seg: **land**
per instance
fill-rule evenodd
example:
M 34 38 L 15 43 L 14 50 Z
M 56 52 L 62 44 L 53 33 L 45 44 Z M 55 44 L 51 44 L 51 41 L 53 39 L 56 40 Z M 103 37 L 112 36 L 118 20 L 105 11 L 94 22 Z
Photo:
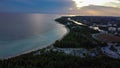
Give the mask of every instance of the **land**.
M 120 42 L 120 37 L 119 36 L 111 35 L 113 34 L 103 33 L 97 33 L 99 34 L 95 34 L 94 38 L 95 38 L 100 41 L 108 43 L 111 42 Z
M 110 17 L 92 16 L 73 16 L 75 17 L 65 16 L 67 17 L 62 17 L 55 20 L 57 22 L 64 25 L 69 29 L 69 33 L 62 39 L 61 40 L 57 40 L 54 44 L 50 46 L 36 51 L 18 56 L 12 58 L 6 59 L 0 61 L 0 67 L 3 68 L 67 68 L 65 67 L 72 68 L 117 68 L 115 67 L 119 68 L 120 66 L 120 39 L 119 41 L 120 33 L 119 29 L 120 25 L 120 17 Z
M 55 20 L 65 25 L 70 29 L 70 33 L 63 39 L 60 41 L 56 41 L 54 45 L 55 47 L 60 48 L 55 50 L 61 51 L 65 52 L 64 53 L 78 56 L 83 57 L 96 57 L 100 56 L 104 54 L 109 57 L 117 59 L 120 59 L 120 52 L 119 54 L 120 48 L 119 50 L 120 46 L 120 36 L 119 38 L 120 30 L 119 31 L 120 24 L 117 22 L 120 22 L 119 17 L 92 17 L 86 16 L 80 17 L 82 16 L 79 16 L 75 17 L 62 17 L 58 19 Z M 102 19 L 103 21 L 104 23 L 101 23 Z M 100 27 L 104 27 L 104 29 L 102 28 Z M 66 50 L 63 48 L 67 48 Z M 108 29 L 112 28 L 111 29 L 111 30 Z M 112 18 L 112 23 L 111 21 Z M 106 21 L 105 23 L 104 20 Z M 70 34 L 72 35 L 69 35 Z

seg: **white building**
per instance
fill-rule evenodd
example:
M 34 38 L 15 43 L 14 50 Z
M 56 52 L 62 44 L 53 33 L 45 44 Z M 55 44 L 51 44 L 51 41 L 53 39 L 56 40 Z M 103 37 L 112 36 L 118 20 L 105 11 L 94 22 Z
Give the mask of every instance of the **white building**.
M 117 26 L 117 24 L 113 24 L 113 26 Z
M 107 27 L 109 25 L 98 25 L 102 27 Z
M 118 31 L 120 31 L 120 27 L 119 26 Z
M 109 22 L 108 26 L 112 26 L 111 22 L 110 24 Z
M 100 32 L 103 33 L 108 33 L 108 31 L 101 30 Z
M 114 27 L 108 27 L 108 30 L 111 31 L 115 31 L 118 30 Z

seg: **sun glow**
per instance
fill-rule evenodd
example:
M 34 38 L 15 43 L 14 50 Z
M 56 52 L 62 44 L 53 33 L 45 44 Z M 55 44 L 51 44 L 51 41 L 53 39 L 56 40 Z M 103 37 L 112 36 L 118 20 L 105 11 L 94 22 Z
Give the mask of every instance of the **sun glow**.
M 77 8 L 83 7 L 83 6 L 96 5 L 107 6 L 106 3 L 120 3 L 120 1 L 116 0 L 71 0 L 75 2 Z M 110 6 L 112 6 L 111 4 Z

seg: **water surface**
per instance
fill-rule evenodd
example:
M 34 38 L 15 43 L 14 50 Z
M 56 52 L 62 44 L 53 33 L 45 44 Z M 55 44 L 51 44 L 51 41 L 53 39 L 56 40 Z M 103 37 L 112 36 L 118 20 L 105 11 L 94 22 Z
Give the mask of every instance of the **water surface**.
M 64 36 L 67 32 L 66 28 L 62 25 L 57 23 L 53 20 L 59 16 L 60 15 L 46 14 L 0 14 L 0 58 L 4 58 L 8 57 L 13 56 L 24 53 L 24 52 L 32 50 L 46 46 L 52 44 L 54 41 L 59 39 Z

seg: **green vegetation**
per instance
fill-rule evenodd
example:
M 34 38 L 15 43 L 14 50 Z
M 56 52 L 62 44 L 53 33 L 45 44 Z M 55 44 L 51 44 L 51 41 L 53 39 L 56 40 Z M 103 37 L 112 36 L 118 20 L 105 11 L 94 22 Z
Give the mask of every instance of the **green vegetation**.
M 69 55 L 65 55 L 67 54 L 57 52 L 49 51 L 49 52 L 39 55 L 33 55 L 33 53 L 31 53 L 17 57 L 11 59 L 0 61 L 0 68 L 118 68 L 120 67 L 119 62 L 120 64 L 120 60 L 117 60 L 106 57 L 102 57 L 101 59 L 101 56 L 97 58 L 81 58 Z
M 62 40 L 58 41 L 56 41 L 54 45 L 55 47 L 66 48 L 82 48 L 80 47 L 85 48 L 93 48 L 99 45 L 101 45 L 101 42 L 99 42 L 94 39 L 93 39 L 91 34 L 95 33 L 99 32 L 98 31 L 88 28 L 88 26 L 80 26 L 72 22 L 67 20 L 67 18 L 59 18 L 61 19 L 56 19 L 56 21 L 61 23 L 65 25 L 67 26 L 65 27 L 67 27 L 70 29 L 70 33 L 63 38 Z M 69 22 L 70 24 L 71 25 L 67 25 L 66 22 Z

